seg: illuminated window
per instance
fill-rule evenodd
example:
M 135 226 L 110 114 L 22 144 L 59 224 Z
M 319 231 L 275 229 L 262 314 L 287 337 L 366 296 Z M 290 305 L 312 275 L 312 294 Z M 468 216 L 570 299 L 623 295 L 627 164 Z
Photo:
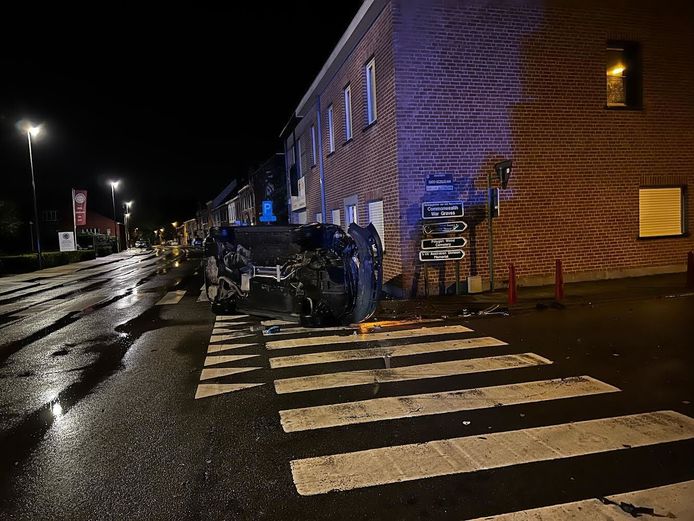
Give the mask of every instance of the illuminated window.
M 684 225 L 683 204 L 684 189 L 680 187 L 656 187 L 652 188 L 639 188 L 639 238 L 677 236 L 685 233 Z
M 367 112 L 367 123 L 370 124 L 376 121 L 377 117 L 376 96 L 376 82 L 375 63 L 375 59 L 372 59 L 366 66 L 365 70 L 366 76 Z
M 348 205 L 345 207 L 346 211 L 346 224 L 347 226 L 352 223 L 357 223 L 357 206 L 353 204 L 352 205 Z
M 351 89 L 349 85 L 344 89 L 344 99 L 345 121 L 345 140 L 347 141 L 352 138 L 352 116 L 351 93 Z
M 334 133 L 333 118 L 333 105 L 331 104 L 328 108 L 328 115 L 327 113 L 328 121 L 328 134 L 329 154 L 335 151 Z
M 641 79 L 640 52 L 638 44 L 631 42 L 608 42 L 606 58 L 606 96 L 607 106 L 613 108 L 622 108 L 629 107 L 638 109 L 641 105 Z
M 333 209 L 331 213 L 332 224 L 334 224 L 340 226 L 341 224 L 341 217 L 340 213 L 341 213 L 339 209 Z

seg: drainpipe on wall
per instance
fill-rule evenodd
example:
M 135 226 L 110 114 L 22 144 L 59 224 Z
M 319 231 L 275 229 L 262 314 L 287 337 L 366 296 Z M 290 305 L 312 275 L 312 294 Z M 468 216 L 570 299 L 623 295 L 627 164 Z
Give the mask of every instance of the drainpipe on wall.
M 287 192 L 288 219 L 288 223 L 292 223 L 291 214 L 292 216 L 291 193 L 290 168 L 289 161 L 287 142 L 287 138 L 285 138 L 283 144 L 284 151 L 285 171 Z
M 317 151 L 319 167 L 321 202 L 322 218 L 324 223 L 328 223 L 327 212 L 325 178 L 322 142 L 322 128 L 321 124 L 322 120 L 321 105 L 321 96 L 318 94 L 316 104 L 316 112 L 317 116 L 316 121 L 317 125 Z

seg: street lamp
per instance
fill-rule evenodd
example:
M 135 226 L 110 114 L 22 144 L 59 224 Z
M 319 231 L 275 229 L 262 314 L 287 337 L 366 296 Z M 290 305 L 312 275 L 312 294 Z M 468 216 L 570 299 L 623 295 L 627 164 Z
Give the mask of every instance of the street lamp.
M 134 203 L 131 201 L 127 202 L 125 202 L 126 209 L 126 213 L 124 215 L 125 234 L 126 246 L 126 250 L 129 246 L 129 234 L 128 223 L 130 215 L 130 206 Z
M 115 207 L 115 190 L 120 182 L 121 181 L 110 181 L 111 190 L 112 194 L 113 212 L 114 232 L 116 239 L 117 248 L 117 252 L 120 252 L 120 247 L 117 230 L 116 210 Z
M 42 125 L 35 126 L 27 120 L 23 120 L 18 123 L 19 128 L 26 134 L 28 143 L 29 157 L 32 184 L 34 215 L 34 223 L 36 227 L 36 242 L 37 250 L 38 268 L 42 269 L 42 262 L 40 241 L 37 202 L 35 182 L 35 178 L 33 161 L 32 138 L 38 136 L 42 129 Z

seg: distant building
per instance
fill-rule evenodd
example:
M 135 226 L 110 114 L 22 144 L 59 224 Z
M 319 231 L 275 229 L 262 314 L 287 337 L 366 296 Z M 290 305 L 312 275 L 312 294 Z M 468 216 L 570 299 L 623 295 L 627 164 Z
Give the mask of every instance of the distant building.
M 694 3 L 682 0 L 672 2 L 595 0 L 568 2 L 555 0 L 512 2 L 501 0 L 366 0 L 297 107 L 283 134 L 292 222 L 374 223 L 385 243 L 384 279 L 392 292 L 406 295 L 423 292 L 425 276 L 436 291 L 450 291 L 455 282 L 456 262 L 420 262 L 423 202 L 462 200 L 468 245 L 460 265 L 462 276 L 480 275 L 487 286 L 490 279 L 486 179 L 496 163 L 509 158 L 514 165 L 508 188 L 500 190 L 500 215 L 494 219 L 494 268 L 497 280 L 505 280 L 509 263 L 514 263 L 522 284 L 550 283 L 557 258 L 563 261 L 566 281 L 683 271 L 687 252 L 694 248 L 692 237 L 694 198 L 694 55 L 691 51 Z M 433 188 L 436 175 L 453 189 Z

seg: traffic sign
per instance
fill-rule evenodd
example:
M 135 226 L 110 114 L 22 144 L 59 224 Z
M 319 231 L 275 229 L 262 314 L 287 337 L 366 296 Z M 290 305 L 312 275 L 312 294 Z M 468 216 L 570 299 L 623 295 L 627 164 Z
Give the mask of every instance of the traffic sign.
M 429 262 L 453 260 L 460 260 L 464 258 L 465 254 L 463 250 L 459 249 L 452 250 L 427 250 L 419 252 L 419 260 L 422 262 Z
M 452 218 L 459 217 L 463 217 L 464 213 L 462 201 L 445 201 L 441 202 L 422 202 L 422 218 L 425 219 Z
M 432 174 L 428 174 L 426 178 L 425 190 L 428 192 L 435 191 L 454 191 L 453 180 L 453 175 L 449 173 L 436 173 Z
M 463 237 L 449 237 L 445 238 L 437 238 L 423 239 L 421 242 L 421 248 L 426 250 L 433 249 L 461 248 L 465 247 L 467 243 L 467 239 Z
M 466 222 L 462 221 L 451 221 L 453 222 L 433 223 L 428 223 L 423 225 L 423 232 L 425 235 L 454 233 L 458 232 L 462 232 L 466 230 L 468 226 Z

